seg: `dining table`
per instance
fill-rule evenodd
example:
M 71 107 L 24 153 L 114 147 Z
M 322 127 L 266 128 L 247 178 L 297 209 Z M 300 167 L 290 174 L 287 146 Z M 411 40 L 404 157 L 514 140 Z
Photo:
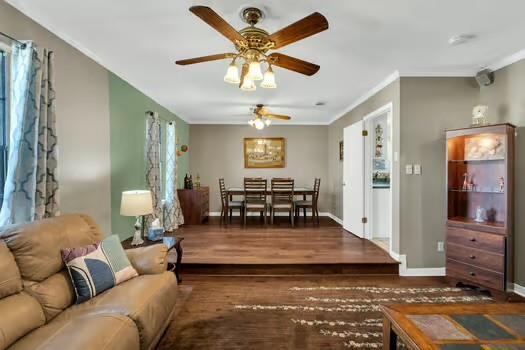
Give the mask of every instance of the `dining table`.
M 301 195 L 305 196 L 314 194 L 314 190 L 310 188 L 306 187 L 294 187 L 294 195 Z M 242 187 L 228 187 L 227 192 L 228 196 L 235 196 L 244 195 L 244 188 Z M 271 195 L 271 189 L 267 189 L 266 192 L 267 195 Z

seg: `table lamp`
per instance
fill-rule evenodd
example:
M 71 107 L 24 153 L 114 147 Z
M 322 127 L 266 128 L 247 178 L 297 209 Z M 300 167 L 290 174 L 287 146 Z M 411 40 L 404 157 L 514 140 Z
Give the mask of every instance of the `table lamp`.
M 146 190 L 136 190 L 132 191 L 126 191 L 122 192 L 120 214 L 123 216 L 132 216 L 136 217 L 135 228 L 135 232 L 131 245 L 139 245 L 145 242 L 143 240 L 145 225 L 145 215 L 153 214 L 153 209 L 151 192 Z

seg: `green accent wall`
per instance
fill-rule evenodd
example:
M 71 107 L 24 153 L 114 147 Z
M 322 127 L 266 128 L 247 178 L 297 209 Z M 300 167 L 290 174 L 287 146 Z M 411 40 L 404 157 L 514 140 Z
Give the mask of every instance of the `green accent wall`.
M 146 188 L 145 171 L 145 153 L 146 121 L 145 112 L 150 110 L 158 113 L 161 119 L 175 122 L 178 143 L 178 147 L 182 144 L 189 145 L 189 125 L 184 121 L 145 95 L 125 81 L 112 73 L 109 73 L 110 132 L 111 178 L 111 211 L 112 233 L 120 235 L 121 241 L 133 235 L 134 218 L 120 216 L 120 204 L 122 191 Z M 189 151 L 178 158 L 178 175 L 179 187 L 183 186 L 183 179 L 189 168 Z

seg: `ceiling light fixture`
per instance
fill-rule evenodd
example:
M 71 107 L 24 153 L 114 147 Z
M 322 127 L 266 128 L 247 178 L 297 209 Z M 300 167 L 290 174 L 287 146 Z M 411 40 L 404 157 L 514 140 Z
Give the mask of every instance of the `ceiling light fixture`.
M 449 45 L 454 46 L 463 44 L 475 38 L 476 36 L 472 34 L 459 34 L 461 35 L 456 35 L 451 37 L 448 41 Z
M 316 74 L 320 67 L 318 65 L 276 52 L 269 54 L 268 51 L 278 49 L 321 32 L 329 28 L 328 22 L 322 14 L 315 12 L 284 28 L 272 34 L 263 29 L 255 26 L 265 17 L 263 13 L 259 8 L 249 7 L 242 9 L 241 17 L 249 26 L 238 31 L 229 24 L 214 11 L 210 8 L 205 6 L 191 6 L 190 11 L 231 41 L 235 47 L 236 51 L 211 55 L 176 61 L 180 66 L 225 59 L 232 59 L 224 78 L 225 82 L 239 85 L 243 91 L 256 91 L 255 82 L 262 80 L 260 87 L 273 89 L 277 87 L 272 66 L 276 66 L 309 76 Z M 262 65 L 267 65 L 267 69 L 263 76 Z M 241 69 L 237 68 L 236 62 L 240 64 Z
M 249 125 L 256 128 L 256 129 L 261 130 L 265 127 L 269 127 L 272 123 L 272 119 L 275 120 L 280 120 L 284 121 L 292 119 L 290 116 L 274 114 L 269 112 L 264 106 L 263 104 L 257 104 L 252 110 L 254 117 L 248 121 Z

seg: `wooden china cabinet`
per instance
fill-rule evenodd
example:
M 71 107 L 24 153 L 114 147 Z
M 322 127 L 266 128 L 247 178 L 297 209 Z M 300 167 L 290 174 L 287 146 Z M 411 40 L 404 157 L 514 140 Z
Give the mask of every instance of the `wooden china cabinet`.
M 496 296 L 504 296 L 513 282 L 514 258 L 513 260 L 514 154 L 516 127 L 510 124 L 491 125 L 446 131 L 447 147 L 447 202 L 448 208 L 446 250 L 446 272 L 449 282 L 455 285 L 460 283 L 477 287 L 490 292 Z

